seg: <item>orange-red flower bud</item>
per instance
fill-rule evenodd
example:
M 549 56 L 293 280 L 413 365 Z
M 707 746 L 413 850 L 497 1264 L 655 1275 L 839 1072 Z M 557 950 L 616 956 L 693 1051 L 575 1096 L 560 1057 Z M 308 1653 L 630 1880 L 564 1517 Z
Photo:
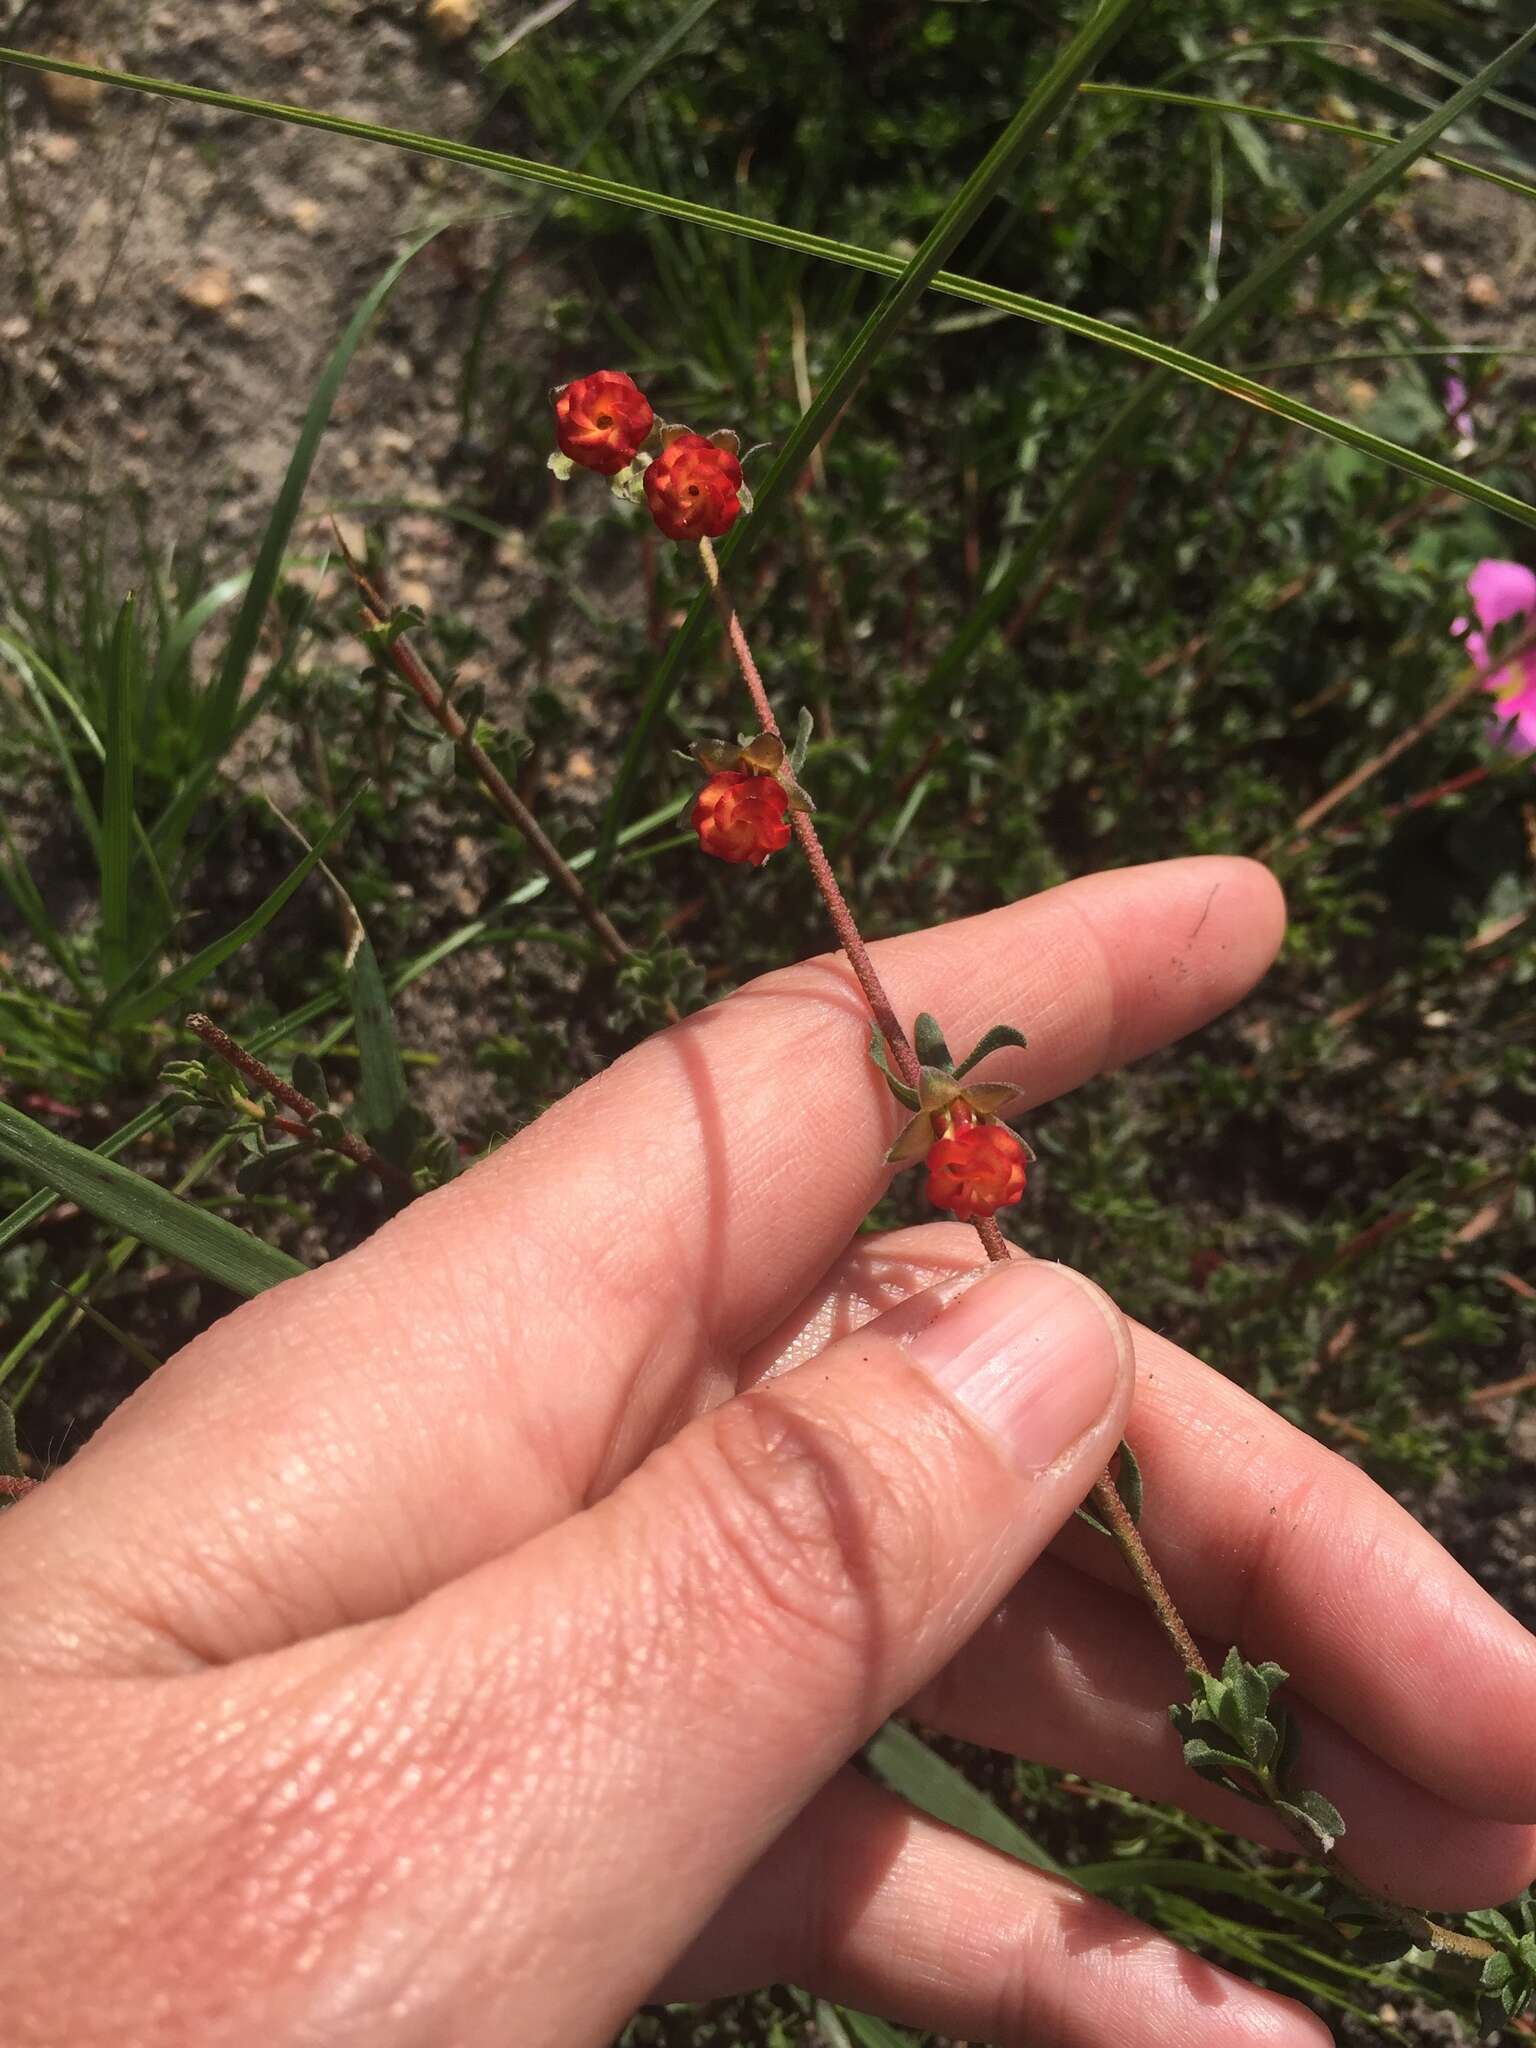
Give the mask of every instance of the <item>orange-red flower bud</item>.
M 775 776 L 724 770 L 712 776 L 700 792 L 690 816 L 703 852 L 723 860 L 760 867 L 771 855 L 786 846 L 791 836 L 786 792 Z
M 990 1217 L 1000 1208 L 1019 1202 L 1026 1180 L 1026 1151 L 1020 1139 L 1002 1123 L 973 1121 L 963 1110 L 926 1153 L 928 1199 L 964 1220 Z
M 558 449 L 574 463 L 610 477 L 629 467 L 650 432 L 654 419 L 653 408 L 631 378 L 626 374 L 606 369 L 568 383 L 555 397 Z
M 742 469 L 736 455 L 693 432 L 683 432 L 671 440 L 645 469 L 643 481 L 647 503 L 657 525 L 668 538 L 679 541 L 719 538 L 729 530 L 739 515 Z

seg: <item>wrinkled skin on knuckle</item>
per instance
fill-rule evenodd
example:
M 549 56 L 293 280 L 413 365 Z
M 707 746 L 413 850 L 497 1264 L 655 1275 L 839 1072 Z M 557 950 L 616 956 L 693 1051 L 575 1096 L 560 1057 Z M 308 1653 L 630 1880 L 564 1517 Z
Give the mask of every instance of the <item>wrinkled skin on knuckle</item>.
M 725 1625 L 760 1642 L 766 1637 L 792 1656 L 802 1675 L 819 1665 L 835 1675 L 880 1668 L 893 1641 L 907 1636 L 931 1606 L 935 1577 L 945 1562 L 944 1486 L 956 1463 L 943 1426 L 899 1436 L 866 1414 L 811 1418 L 783 1390 L 769 1387 L 730 1402 L 713 1417 L 708 1451 L 698 1459 L 696 1506 L 709 1523 L 704 1543 L 722 1561 L 716 1595 Z

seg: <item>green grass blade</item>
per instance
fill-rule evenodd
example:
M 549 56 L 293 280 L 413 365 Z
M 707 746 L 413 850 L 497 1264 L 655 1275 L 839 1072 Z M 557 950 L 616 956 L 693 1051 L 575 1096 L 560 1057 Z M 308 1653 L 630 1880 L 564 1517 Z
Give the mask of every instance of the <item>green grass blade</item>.
M 347 823 L 360 797 L 360 790 L 285 878 L 246 919 L 135 997 L 122 990 L 115 991 L 104 1006 L 99 1021 L 124 1028 L 148 1022 L 198 987 L 213 971 L 267 927 L 319 861 L 322 853 Z
M 42 722 L 71 793 L 83 831 L 99 863 L 101 824 L 74 760 L 74 756 L 48 700 L 48 691 L 52 688 L 82 730 L 98 759 L 104 758 L 104 750 L 97 734 L 62 682 L 35 650 L 0 628 L 0 648 L 8 654 Z
M 920 1810 L 1037 1869 L 1056 1875 L 1063 1874 L 1063 1865 L 951 1765 L 936 1755 L 919 1737 L 897 1723 L 889 1722 L 871 1740 L 863 1754 L 878 1776 Z
M 210 588 L 193 604 L 176 618 L 163 640 L 156 663 L 152 687 L 156 693 L 164 689 L 187 656 L 207 624 L 216 613 L 247 589 L 253 571 L 246 570 L 229 576 Z
M 208 1213 L 111 1160 L 52 1133 L 6 1103 L 0 1101 L 0 1157 L 28 1177 L 73 1200 L 91 1214 L 238 1293 L 250 1297 L 304 1270 L 298 1262 L 220 1217 Z
M 1252 121 L 1284 123 L 1385 149 L 1401 139 L 1364 126 L 1278 108 L 1156 88 L 1104 82 L 1086 82 L 1077 88 L 1081 94 L 1185 107 L 1189 109 L 1241 117 Z M 1450 170 L 1496 185 L 1527 200 L 1536 201 L 1536 184 L 1496 169 L 1441 151 L 1427 150 L 1424 156 Z
M 1218 301 L 1189 333 L 1181 364 L 1167 358 L 1162 373 L 1145 378 L 1126 398 L 1096 443 L 1071 474 L 1003 575 L 995 580 L 940 657 L 906 714 L 906 725 L 928 712 L 935 698 L 1001 618 L 1021 601 L 1023 588 L 1081 500 L 1086 485 L 1101 472 L 1157 403 L 1177 368 L 1211 383 L 1210 366 L 1198 374 L 1189 366 L 1194 354 L 1222 337 L 1286 276 L 1322 247 L 1343 224 L 1364 209 L 1536 43 L 1535 24 L 1462 89 L 1374 159 Z M 1225 388 L 1304 424 L 1317 424 L 1324 416 L 1292 399 L 1275 404 L 1276 393 L 1261 394 L 1229 372 Z M 1415 451 L 1379 446 L 1366 451 L 1425 476 Z M 1329 434 L 1359 446 L 1358 430 L 1341 421 L 1330 421 Z M 1536 526 L 1536 513 L 1511 499 L 1499 509 Z
M 360 343 L 412 260 L 442 230 L 440 224 L 414 238 L 369 291 L 333 349 L 311 399 L 298 440 L 268 521 L 225 654 L 205 704 L 201 739 L 206 753 L 221 754 L 233 732 L 244 688 L 267 609 L 273 595 L 312 468 L 342 382 Z
M 1125 31 L 1145 0 L 1105 0 L 1026 96 L 1012 120 L 948 204 L 890 290 L 860 327 L 806 407 L 756 492 L 756 508 L 751 519 L 736 524 L 720 553 L 723 566 L 749 549 L 896 328 L 939 273 L 945 259 L 995 195 L 1006 177 L 1070 102 L 1080 82 Z M 702 589 L 668 648 L 633 725 L 606 810 L 598 845 L 598 879 L 605 873 L 658 726 L 674 694 L 680 674 L 713 609 L 710 591 Z
M 639 187 L 409 131 L 385 128 L 295 107 L 0 47 L 0 62 L 71 76 L 299 126 L 453 162 L 640 211 L 655 212 L 874 274 L 897 278 L 906 267 L 897 256 Z M 1536 529 L 1536 510 L 1513 496 L 1207 360 L 1140 334 L 1028 295 L 941 270 L 930 280 L 930 289 L 1071 333 L 1180 374 L 1388 463 Z
M 42 1189 L 0 1220 L 0 1251 L 4 1249 L 45 1216 L 62 1197 L 59 1190 L 48 1187 Z M 166 1113 L 163 1104 L 149 1106 L 94 1149 L 100 1157 L 109 1158 L 126 1149 L 140 1137 L 163 1121 Z
M 134 771 L 135 605 L 130 595 L 120 609 L 111 646 L 100 860 L 102 974 L 110 987 L 126 972 L 131 956 L 129 912 L 134 813 L 133 796 Z

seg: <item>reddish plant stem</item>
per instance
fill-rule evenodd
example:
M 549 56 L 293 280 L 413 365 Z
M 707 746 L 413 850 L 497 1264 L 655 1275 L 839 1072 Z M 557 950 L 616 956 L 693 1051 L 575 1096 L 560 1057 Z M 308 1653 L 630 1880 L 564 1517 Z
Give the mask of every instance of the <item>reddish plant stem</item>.
M 1187 1672 L 1210 1676 L 1209 1667 L 1176 1607 L 1111 1474 L 1107 1472 L 1095 1483 L 1091 1498 L 1104 1519 L 1124 1559 L 1132 1571 Z
M 839 940 L 902 1079 L 914 1089 L 920 1084 L 921 1065 L 881 981 L 809 814 L 793 811 L 791 822 Z M 724 588 L 713 544 L 706 537 L 698 544 L 714 601 L 763 730 L 782 741 L 782 735 L 740 619 Z M 990 1262 L 1006 1263 L 1012 1255 L 995 1218 L 973 1219 L 973 1226 Z
M 322 1142 L 310 1126 L 321 1113 L 320 1106 L 238 1044 L 207 1016 L 196 1012 L 186 1019 L 187 1026 L 209 1049 L 241 1075 L 294 1113 L 294 1119 L 273 1118 L 275 1125 L 286 1133 L 317 1143 Z M 416 1186 L 407 1173 L 376 1153 L 364 1140 L 345 1130 L 330 1146 L 409 1196 L 415 1196 Z
M 440 685 L 402 635 L 395 638 L 381 657 L 412 690 L 424 709 L 467 760 L 497 809 L 522 837 L 542 869 L 586 923 L 610 961 L 620 967 L 634 957 L 633 951 L 594 900 L 526 805 L 477 742 Z M 364 630 L 373 631 L 387 624 L 389 606 L 348 550 L 338 531 L 337 537 L 363 602 Z

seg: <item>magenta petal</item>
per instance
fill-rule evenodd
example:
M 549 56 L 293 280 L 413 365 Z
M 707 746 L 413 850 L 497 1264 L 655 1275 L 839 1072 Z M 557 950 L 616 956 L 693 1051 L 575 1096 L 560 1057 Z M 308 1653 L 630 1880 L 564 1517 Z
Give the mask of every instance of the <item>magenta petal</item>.
M 1479 619 L 1485 629 L 1491 629 L 1522 614 L 1536 610 L 1536 573 L 1521 563 L 1494 558 L 1486 558 L 1477 564 L 1468 576 L 1467 586 Z

